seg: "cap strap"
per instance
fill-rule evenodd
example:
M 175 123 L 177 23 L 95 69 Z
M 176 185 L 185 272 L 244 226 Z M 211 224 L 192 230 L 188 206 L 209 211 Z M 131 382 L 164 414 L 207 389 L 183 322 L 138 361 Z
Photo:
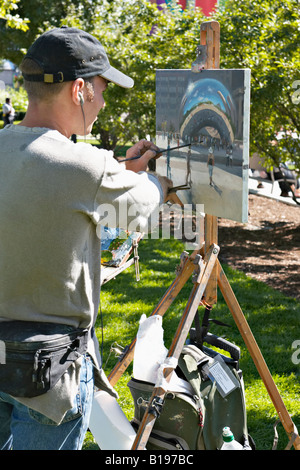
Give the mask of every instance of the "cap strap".
M 54 83 L 60 83 L 64 81 L 64 76 L 63 72 L 58 72 L 54 74 L 29 74 L 23 73 L 23 76 L 25 80 L 35 82 Z

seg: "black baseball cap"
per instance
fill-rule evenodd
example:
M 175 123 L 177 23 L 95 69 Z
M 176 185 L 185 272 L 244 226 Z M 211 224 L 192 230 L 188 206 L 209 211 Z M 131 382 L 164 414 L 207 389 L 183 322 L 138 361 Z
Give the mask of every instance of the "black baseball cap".
M 124 88 L 130 88 L 134 86 L 134 81 L 126 75 L 110 65 L 108 58 L 104 49 L 100 42 L 93 36 L 77 28 L 62 27 L 50 30 L 41 35 L 30 47 L 25 57 L 33 60 L 42 68 L 43 74 L 23 74 L 24 80 L 51 83 L 57 83 L 61 82 L 72 81 L 78 78 L 89 78 L 97 75 Z

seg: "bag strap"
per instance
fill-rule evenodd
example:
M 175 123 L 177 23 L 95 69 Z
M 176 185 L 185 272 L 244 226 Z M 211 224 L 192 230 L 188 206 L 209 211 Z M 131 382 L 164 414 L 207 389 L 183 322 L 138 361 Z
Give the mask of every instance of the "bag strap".
M 205 336 L 206 336 L 209 328 L 209 317 L 212 306 L 207 306 L 205 309 L 202 321 L 202 323 L 200 326 L 200 319 L 199 308 L 195 316 L 194 320 L 196 336 L 196 339 L 198 346 L 202 349 Z
M 297 429 L 294 423 L 294 428 L 292 433 L 290 434 L 290 438 L 289 442 L 285 448 L 284 450 L 290 450 L 296 438 L 299 437 Z M 274 424 L 274 439 L 273 443 L 272 450 L 276 450 L 277 448 L 278 442 L 278 438 L 277 425 L 282 422 L 281 421 L 279 418 Z
M 208 333 L 210 325 L 210 323 L 213 323 L 220 326 L 230 327 L 232 326 L 218 320 L 209 318 L 213 306 L 207 305 L 205 308 L 203 317 L 201 326 L 200 323 L 200 317 L 199 308 L 194 318 L 195 331 L 196 335 L 196 340 L 198 347 L 202 349 L 203 348 L 203 344 Z
M 203 365 L 211 361 L 211 358 L 208 356 L 196 346 L 192 345 L 185 345 L 182 350 L 178 363 L 178 366 L 183 374 L 185 378 L 191 385 L 196 395 L 200 398 L 200 394 L 201 378 L 200 371 Z

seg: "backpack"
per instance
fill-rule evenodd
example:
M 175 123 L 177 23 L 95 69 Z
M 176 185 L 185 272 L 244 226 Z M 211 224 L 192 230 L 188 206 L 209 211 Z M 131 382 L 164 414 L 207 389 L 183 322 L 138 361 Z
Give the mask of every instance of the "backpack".
M 198 335 L 196 330 L 191 328 L 189 343 L 185 345 L 180 356 L 175 372 L 185 386 L 180 390 L 173 391 L 169 390 L 166 394 L 161 412 L 156 420 L 146 446 L 146 450 L 219 450 L 223 444 L 222 431 L 225 426 L 230 427 L 236 440 L 242 444 L 245 450 L 250 450 L 255 446 L 247 431 L 247 425 L 245 401 L 242 372 L 239 368 L 240 349 L 228 341 L 206 332 L 205 341 L 230 353 L 230 357 L 205 346 L 201 340 L 200 348 L 196 340 Z M 128 384 L 134 403 L 134 417 L 131 424 L 137 430 L 143 417 L 154 388 L 154 384 L 132 378 Z M 228 394 L 226 390 L 226 377 L 233 384 Z M 215 377 L 211 374 L 215 373 Z

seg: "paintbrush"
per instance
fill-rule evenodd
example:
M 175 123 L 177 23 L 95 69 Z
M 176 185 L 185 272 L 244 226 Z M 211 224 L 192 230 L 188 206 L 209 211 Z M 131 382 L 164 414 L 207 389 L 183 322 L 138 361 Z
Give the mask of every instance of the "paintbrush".
M 158 154 L 174 150 L 185 147 L 188 147 L 192 145 L 190 144 L 184 144 L 186 145 L 182 145 L 170 148 L 165 149 L 161 149 L 157 151 L 156 150 L 156 154 Z M 125 158 L 117 161 L 120 162 L 124 162 L 133 160 L 138 159 L 142 156 L 141 154 L 133 157 L 127 158 Z

